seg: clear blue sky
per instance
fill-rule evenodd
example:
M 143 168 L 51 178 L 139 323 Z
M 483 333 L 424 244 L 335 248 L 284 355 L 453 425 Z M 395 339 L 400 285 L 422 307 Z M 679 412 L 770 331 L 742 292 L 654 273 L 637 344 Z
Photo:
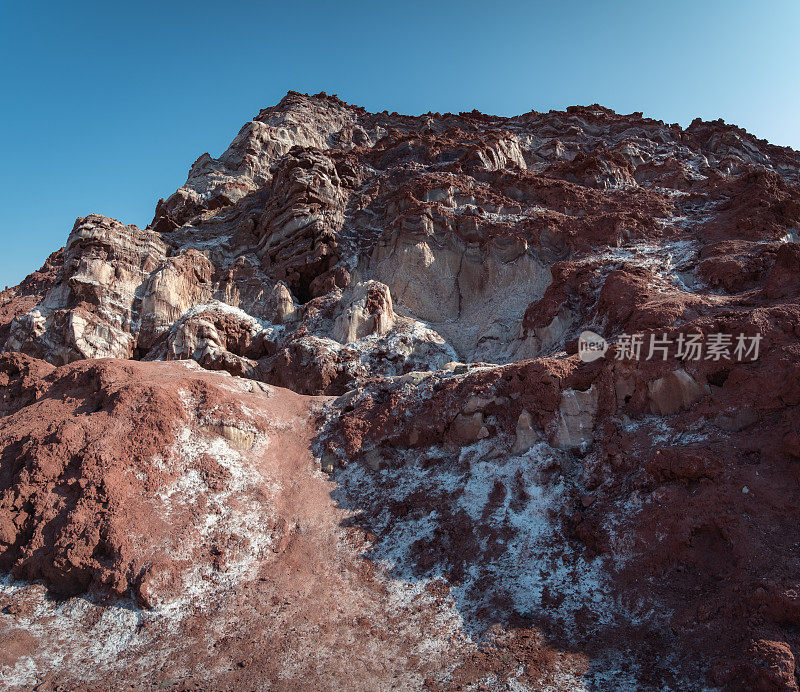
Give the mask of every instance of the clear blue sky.
M 16 283 L 64 243 L 75 218 L 94 211 L 140 225 L 150 222 L 155 202 L 183 184 L 190 164 L 204 151 L 218 156 L 243 124 L 290 89 L 307 92 L 327 91 L 368 109 L 406 112 L 478 110 L 505 115 L 598 102 L 621 112 L 643 111 L 646 115 L 686 125 L 695 117 L 726 119 L 776 143 L 800 148 L 800 1 L 753 2 L 740 0 L 710 1 L 460 2 L 238 2 L 179 1 L 85 2 L 0 0 L 0 70 L 3 100 L 0 109 L 0 287 Z

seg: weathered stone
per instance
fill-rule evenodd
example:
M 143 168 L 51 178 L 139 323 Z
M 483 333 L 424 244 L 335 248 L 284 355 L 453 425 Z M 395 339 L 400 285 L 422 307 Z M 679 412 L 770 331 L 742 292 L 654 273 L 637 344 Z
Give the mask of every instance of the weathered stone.
M 460 414 L 456 416 L 450 428 L 450 438 L 452 442 L 458 445 L 466 445 L 471 444 L 481 439 L 480 435 L 481 431 L 484 427 L 484 417 L 480 411 L 470 415 Z
M 483 409 L 494 401 L 494 398 L 488 398 L 472 395 L 467 401 L 461 412 L 468 415 L 470 415 L 478 411 L 482 411 Z
M 398 383 L 409 384 L 413 386 L 418 386 L 435 373 L 428 371 L 412 371 L 397 378 Z
M 515 439 L 512 449 L 512 454 L 522 454 L 532 447 L 539 439 L 539 433 L 533 428 L 533 419 L 531 415 L 527 410 L 523 410 L 517 421 Z
M 585 391 L 566 390 L 562 392 L 560 405 L 556 418 L 556 425 L 553 440 L 554 446 L 564 449 L 583 448 L 592 442 L 594 434 L 594 424 L 598 406 L 598 394 L 594 385 Z
M 370 450 L 363 455 L 362 460 L 368 467 L 374 471 L 379 471 L 387 468 L 388 462 L 383 454 L 377 450 Z
M 394 324 L 395 318 L 390 291 L 387 286 L 378 282 L 372 281 L 359 283 L 347 290 L 343 299 L 344 306 L 343 310 L 336 319 L 333 334 L 335 339 L 341 343 L 347 344 L 373 334 L 381 336 L 389 332 Z
M 298 316 L 298 310 L 293 297 L 287 286 L 282 282 L 278 282 L 272 290 L 269 300 L 275 312 L 278 323 L 286 323 L 295 320 Z
M 722 429 L 732 432 L 736 432 L 752 425 L 758 421 L 758 416 L 757 412 L 751 409 L 746 409 L 729 414 L 721 412 L 716 415 L 713 421 L 714 425 Z
M 652 412 L 661 415 L 669 415 L 677 412 L 682 409 L 688 408 L 708 394 L 710 390 L 708 386 L 704 386 L 695 381 L 685 370 L 678 369 L 663 377 L 648 383 L 649 399 Z
M 240 428 L 235 426 L 221 424 L 208 426 L 211 429 L 231 443 L 231 445 L 237 449 L 244 450 L 248 450 L 252 448 L 255 442 L 255 433 Z

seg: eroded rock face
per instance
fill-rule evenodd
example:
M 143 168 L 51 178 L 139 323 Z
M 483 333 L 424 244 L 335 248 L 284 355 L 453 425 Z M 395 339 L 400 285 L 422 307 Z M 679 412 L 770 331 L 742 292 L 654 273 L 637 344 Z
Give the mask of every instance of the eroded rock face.
M 390 332 L 396 320 L 389 288 L 385 285 L 374 281 L 357 284 L 346 291 L 342 298 L 343 310 L 335 319 L 333 337 L 342 344 L 348 344 L 359 340 L 368 335 L 374 334 L 380 337 Z
M 63 249 L 21 284 L 0 295 L 0 567 L 20 583 L 0 583 L 0 641 L 28 642 L 0 661 L 4 677 L 31 687 L 49 670 L 67 687 L 84 683 L 84 646 L 111 637 L 128 643 L 113 658 L 94 656 L 104 684 L 159 686 L 166 680 L 138 674 L 145 651 L 164 676 L 205 687 L 262 688 L 274 684 L 359 688 L 606 688 L 611 678 L 622 687 L 795 689 L 799 622 L 796 512 L 800 445 L 800 156 L 723 123 L 694 121 L 688 129 L 595 106 L 503 118 L 478 114 L 374 115 L 331 96 L 291 94 L 246 125 L 221 157 L 200 156 L 180 190 L 158 202 L 153 224 L 145 230 L 94 214 L 78 220 Z M 648 353 L 647 344 L 716 334 L 761 336 L 759 358 Z M 577 353 L 577 336 L 588 328 L 612 343 L 603 357 L 585 363 Z M 32 580 L 61 595 L 83 594 L 83 606 L 49 605 Z M 638 358 L 625 357 L 622 342 L 638 333 L 643 347 Z M 57 627 L 73 637 L 54 654 Z
M 726 125 L 694 123 L 687 131 L 636 115 L 620 116 L 599 106 L 503 119 L 471 114 L 419 117 L 368 113 L 331 97 L 291 94 L 246 125 L 220 158 L 202 155 L 191 169 L 186 185 L 158 205 L 152 228 L 141 230 L 95 215 L 79 221 L 69 239 L 59 279 L 33 309 L 27 304 L 3 338 L 8 348 L 62 362 L 88 357 L 154 357 L 167 333 L 191 311 L 217 300 L 268 324 L 294 324 L 279 335 L 276 352 L 307 334 L 347 344 L 354 337 L 336 316 L 354 309 L 335 301 L 353 302 L 351 286 L 376 281 L 387 285 L 396 315 L 424 323 L 463 362 L 506 363 L 560 352 L 587 322 L 605 325 L 605 335 L 686 321 L 721 305 L 707 291 L 764 286 L 764 301 L 791 290 L 793 228 L 800 224 L 800 198 L 793 155 Z M 339 353 L 347 387 L 397 371 L 379 354 L 393 350 L 397 332 L 381 323 L 370 358 Z M 331 325 L 316 299 L 335 313 Z M 221 360 L 235 362 L 244 354 L 232 351 Z M 273 367 L 248 370 L 270 378 Z M 317 357 L 321 383 L 326 359 Z
M 679 369 L 672 372 L 665 376 L 648 383 L 649 395 L 652 412 L 661 415 L 673 414 L 682 409 L 690 407 L 710 392 L 710 387 L 701 385 L 683 370 Z
M 553 433 L 553 445 L 561 449 L 585 448 L 592 442 L 595 425 L 595 417 L 598 407 L 598 392 L 593 385 L 588 391 L 580 391 L 569 389 L 562 391 L 560 403 Z
M 266 210 L 254 230 L 260 239 L 255 253 L 274 275 L 287 281 L 288 285 L 305 302 L 314 294 L 325 293 L 325 286 L 312 288 L 312 283 L 331 269 L 339 260 L 338 252 L 347 196 L 335 163 L 330 157 L 315 151 L 293 150 L 276 165 Z
M 269 495 L 253 451 L 256 443 L 265 449 L 269 444 L 268 430 L 276 424 L 269 391 L 253 390 L 203 377 L 202 371 L 182 367 L 107 360 L 87 361 L 49 372 L 42 380 L 35 400 L 15 399 L 6 413 L 0 449 L 2 454 L 0 564 L 16 578 L 44 579 L 58 595 L 72 595 L 99 588 L 124 597 L 133 592 L 139 602 L 149 607 L 184 598 L 195 580 L 206 579 L 216 569 L 223 581 L 228 570 L 239 574 L 270 542 L 270 528 L 278 519 L 271 515 Z M 17 354 L 3 356 L 0 365 L 7 388 L 34 373 L 39 362 Z M 226 546 L 223 557 L 207 550 L 213 544 Z M 196 512 L 202 506 L 205 519 Z
M 112 357 L 127 358 L 133 355 L 136 331 L 143 299 L 150 290 L 148 279 L 166 258 L 167 247 L 158 233 L 124 225 L 96 214 L 77 220 L 67 242 L 59 280 L 43 297 L 40 303 L 29 312 L 18 317 L 10 326 L 6 349 L 39 355 L 57 363 L 65 363 L 82 358 Z

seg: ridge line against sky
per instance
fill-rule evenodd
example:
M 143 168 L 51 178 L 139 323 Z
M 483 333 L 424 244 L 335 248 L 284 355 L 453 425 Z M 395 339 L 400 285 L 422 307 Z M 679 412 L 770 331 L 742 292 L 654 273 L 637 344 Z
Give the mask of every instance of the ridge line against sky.
M 206 0 L 112 6 L 94 2 L 0 4 L 0 70 L 7 102 L 0 111 L 0 135 L 3 155 L 0 286 L 16 284 L 64 243 L 76 217 L 97 212 L 142 226 L 150 222 L 156 201 L 182 186 L 191 163 L 205 150 L 218 157 L 245 122 L 292 90 L 311 93 L 325 91 L 369 110 L 407 113 L 479 111 L 506 116 L 596 102 L 622 113 L 641 111 L 648 117 L 687 126 L 693 118 L 723 119 L 775 144 L 800 148 L 799 2 L 784 0 L 756 5 L 740 1 L 692 3 L 682 0 L 663 5 L 623 2 L 554 4 L 541 2 L 462 2 L 379 4 L 363 2 L 213 3 Z

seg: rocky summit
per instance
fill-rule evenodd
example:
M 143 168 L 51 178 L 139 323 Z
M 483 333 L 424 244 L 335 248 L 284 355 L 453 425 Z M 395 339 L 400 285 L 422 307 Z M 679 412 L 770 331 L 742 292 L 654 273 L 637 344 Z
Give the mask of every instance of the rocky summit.
M 204 153 L 192 166 L 185 185 L 156 204 L 153 222 L 143 229 L 95 213 L 77 220 L 63 247 L 20 284 L 0 293 L 0 676 L 9 689 L 154 689 L 507 690 L 704 689 L 797 690 L 800 621 L 800 153 L 769 144 L 730 124 L 695 120 L 687 128 L 595 105 L 507 118 L 473 113 L 409 115 L 368 112 L 332 96 L 291 93 L 246 124 L 219 159 Z

